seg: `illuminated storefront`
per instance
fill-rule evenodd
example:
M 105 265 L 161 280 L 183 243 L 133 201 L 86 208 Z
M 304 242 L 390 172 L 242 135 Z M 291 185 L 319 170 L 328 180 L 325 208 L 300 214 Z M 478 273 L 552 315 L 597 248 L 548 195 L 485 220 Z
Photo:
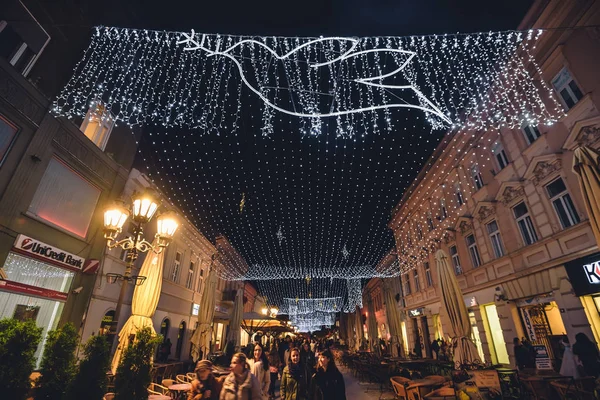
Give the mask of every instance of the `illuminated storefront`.
M 574 260 L 565 264 L 565 268 L 576 296 L 578 296 L 582 303 L 596 342 L 600 342 L 600 253 L 596 253 L 589 256 Z

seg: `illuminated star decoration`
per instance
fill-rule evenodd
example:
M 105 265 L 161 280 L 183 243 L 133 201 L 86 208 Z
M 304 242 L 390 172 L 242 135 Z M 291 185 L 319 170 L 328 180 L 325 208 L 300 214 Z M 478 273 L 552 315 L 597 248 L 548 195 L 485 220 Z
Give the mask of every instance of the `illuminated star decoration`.
M 246 202 L 245 193 L 242 193 L 242 196 L 239 207 L 239 211 L 240 215 L 242 213 Z

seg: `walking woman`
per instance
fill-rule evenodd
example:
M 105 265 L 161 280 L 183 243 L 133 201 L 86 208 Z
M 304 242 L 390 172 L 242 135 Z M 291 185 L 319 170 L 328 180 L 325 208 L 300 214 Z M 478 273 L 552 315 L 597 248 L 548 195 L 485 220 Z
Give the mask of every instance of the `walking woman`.
M 331 351 L 328 348 L 319 354 L 317 372 L 313 375 L 309 400 L 346 400 L 345 385 L 343 377 L 336 365 Z
M 600 355 L 596 343 L 591 341 L 584 333 L 581 332 L 576 334 L 576 342 L 573 346 L 573 354 L 578 357 L 579 362 L 583 367 L 586 376 L 592 376 L 596 378 L 600 375 Z
M 268 393 L 270 382 L 270 378 L 269 363 L 265 353 L 263 352 L 263 348 L 257 343 L 254 348 L 253 354 L 254 358 L 251 360 L 249 362 L 252 374 L 255 375 L 260 385 L 262 397 L 263 400 L 266 400 L 268 397 Z
M 261 394 L 260 385 L 257 379 L 250 371 L 250 367 L 248 364 L 246 355 L 243 353 L 237 353 L 233 356 L 230 367 L 232 371 L 226 378 L 221 391 L 219 399 L 222 400 L 252 400 L 261 399 L 262 395 Z
M 270 376 L 270 383 L 268 392 L 269 400 L 275 400 L 275 387 L 278 376 L 279 369 L 281 365 L 281 361 L 277 350 L 275 346 L 276 345 L 272 345 L 268 355 L 269 366 Z
M 288 365 L 284 368 L 281 380 L 280 390 L 281 400 L 307 400 L 307 384 L 306 371 L 300 363 L 300 353 L 298 348 L 292 348 L 290 351 L 290 360 Z

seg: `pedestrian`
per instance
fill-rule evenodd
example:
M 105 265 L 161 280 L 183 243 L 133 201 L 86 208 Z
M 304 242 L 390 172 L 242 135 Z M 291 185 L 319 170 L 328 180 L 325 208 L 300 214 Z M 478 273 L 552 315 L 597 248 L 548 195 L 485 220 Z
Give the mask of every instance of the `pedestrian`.
M 560 370 L 560 375 L 565 376 L 570 376 L 576 379 L 581 378 L 577 367 L 577 363 L 575 359 L 571 345 L 570 345 L 568 337 L 565 336 L 563 340 L 560 341 L 560 343 L 564 348 Z
M 585 333 L 581 332 L 575 335 L 576 342 L 573 346 L 573 354 L 577 356 L 578 362 L 582 367 L 583 371 L 585 372 L 585 376 L 592 376 L 596 378 L 600 375 L 600 357 L 598 349 L 595 343 L 590 340 Z
M 245 354 L 240 352 L 235 354 L 232 359 L 230 367 L 232 372 L 226 377 L 220 395 L 219 400 L 252 400 L 261 399 L 262 397 L 260 385 L 257 379 L 250 371 L 250 367 Z
M 268 394 L 269 396 L 269 400 L 275 400 L 275 390 L 276 382 L 278 378 L 279 369 L 281 366 L 281 361 L 279 357 L 278 351 L 276 349 L 274 345 L 270 349 L 268 356 L 270 377 L 270 382 Z
M 522 370 L 530 365 L 530 354 L 527 348 L 524 346 L 522 344 L 518 337 L 513 338 L 513 344 L 514 354 L 516 362 L 516 366 L 518 370 Z
M 280 391 L 281 400 L 307 400 L 307 379 L 305 370 L 300 364 L 300 352 L 298 348 L 292 348 L 290 351 L 290 363 L 284 368 L 281 380 Z
M 300 352 L 300 362 L 303 366 L 306 372 L 307 380 L 310 385 L 310 379 L 314 373 L 314 369 L 315 367 L 316 361 L 314 353 L 310 350 L 310 346 L 308 342 L 305 342 Z
M 331 351 L 328 349 L 319 354 L 318 364 L 316 373 L 313 376 L 311 381 L 310 400 L 346 400 L 345 383 L 342 375 L 335 364 L 335 362 Z
M 219 398 L 220 390 L 221 390 L 220 385 L 217 381 L 212 372 L 213 370 L 213 364 L 208 360 L 202 360 L 197 363 L 195 370 L 196 378 L 192 381 L 190 390 L 187 399 L 190 400 L 215 400 Z
M 439 358 L 439 353 L 440 347 L 439 343 L 437 339 L 434 339 L 431 344 L 431 348 L 435 357 L 436 360 L 440 359 Z
M 252 374 L 256 377 L 260 385 L 263 400 L 266 400 L 268 397 L 268 392 L 270 384 L 270 378 L 269 363 L 266 355 L 263 350 L 262 346 L 256 344 L 254 348 L 253 354 L 253 358 L 249 362 Z

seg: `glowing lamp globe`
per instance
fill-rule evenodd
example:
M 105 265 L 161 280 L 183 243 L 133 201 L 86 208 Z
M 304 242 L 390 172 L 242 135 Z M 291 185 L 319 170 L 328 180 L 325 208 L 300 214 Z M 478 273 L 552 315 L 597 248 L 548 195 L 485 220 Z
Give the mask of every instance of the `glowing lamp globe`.
M 264 307 L 261 311 L 263 315 L 267 315 L 268 311 L 268 308 Z
M 179 225 L 178 218 L 174 212 L 169 211 L 161 214 L 157 220 L 157 233 L 156 235 L 159 240 L 159 246 L 166 246 L 172 240 Z
M 156 192 L 152 189 L 146 188 L 143 193 L 135 193 L 132 200 L 134 205 L 132 206 L 133 212 L 133 219 L 137 222 L 143 223 L 147 223 L 154 215 L 158 208 L 158 196 Z
M 273 317 L 275 317 L 277 315 L 278 311 L 278 309 L 276 308 L 271 308 L 270 310 L 272 318 Z
M 122 205 L 118 203 L 114 203 L 105 210 L 104 215 L 104 225 L 105 237 L 114 239 L 122 230 L 123 226 L 125 223 L 129 216 L 129 210 Z

